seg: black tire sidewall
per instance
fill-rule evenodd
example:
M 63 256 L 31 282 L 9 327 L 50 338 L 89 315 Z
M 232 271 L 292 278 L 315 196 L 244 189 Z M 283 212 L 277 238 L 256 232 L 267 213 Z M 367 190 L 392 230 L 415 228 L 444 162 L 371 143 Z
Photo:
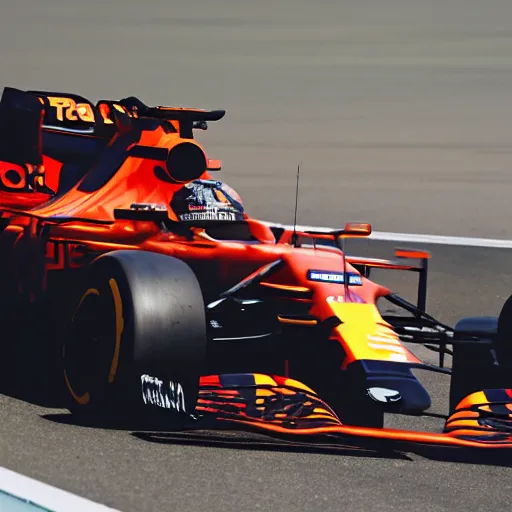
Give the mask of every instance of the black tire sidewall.
M 84 274 L 75 303 L 77 304 L 88 289 L 98 289 L 102 307 L 114 312 L 113 323 L 107 328 L 116 334 L 115 295 L 112 289 L 117 288 L 117 302 L 121 301 L 122 331 L 116 371 L 113 381 L 109 382 L 104 370 L 97 375 L 98 380 L 91 392 L 91 399 L 86 408 L 95 413 L 138 414 L 142 409 L 149 413 L 148 405 L 144 404 L 142 376 L 146 375 L 160 380 L 166 388 L 171 382 L 180 384 L 184 393 L 186 415 L 193 413 L 196 403 L 200 376 L 206 351 L 206 326 L 204 302 L 199 284 L 192 271 L 184 262 L 165 255 L 142 251 L 118 251 L 101 256 L 93 262 Z M 116 335 L 102 352 L 113 357 Z M 70 408 L 75 412 L 86 409 L 75 402 Z M 73 343 L 68 339 L 64 339 L 64 343 Z
M 503 387 L 512 387 L 512 296 L 510 296 L 503 306 L 498 319 L 498 329 L 495 343 L 496 357 L 499 364 L 501 376 L 503 383 Z

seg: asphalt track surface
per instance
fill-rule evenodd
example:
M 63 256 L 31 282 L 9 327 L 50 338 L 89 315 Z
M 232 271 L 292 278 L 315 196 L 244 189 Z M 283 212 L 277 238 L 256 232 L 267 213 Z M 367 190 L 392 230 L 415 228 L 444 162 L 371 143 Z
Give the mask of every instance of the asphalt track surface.
M 95 99 L 139 95 L 145 102 L 228 109 L 227 117 L 200 136 L 212 157 L 224 159 L 222 178 L 238 189 L 252 215 L 285 223 L 292 222 L 296 164 L 303 160 L 299 223 L 332 227 L 347 220 L 370 220 L 376 230 L 512 239 L 510 196 L 512 177 L 512 4 L 507 0 L 432 0 L 302 1 L 145 1 L 3 0 L 0 9 L 0 63 L 3 85 L 77 92 Z M 502 463 L 474 459 L 455 462 L 448 453 L 392 454 L 344 451 L 320 453 L 264 447 L 258 450 L 224 443 L 152 443 L 123 430 L 77 426 L 44 396 L 45 372 L 24 360 L 16 361 L 17 379 L 2 383 L 0 402 L 0 465 L 121 510 L 340 510 L 489 510 L 509 505 L 512 471 Z M 433 246 L 429 302 L 432 314 L 451 324 L 461 316 L 495 314 L 511 291 L 510 250 Z M 421 375 L 433 396 L 432 416 L 408 421 L 413 428 L 440 430 L 446 410 L 447 377 Z M 391 255 L 393 244 L 374 242 L 357 250 L 379 255 Z M 409 276 L 377 277 L 411 295 Z M 389 418 L 390 425 L 405 427 L 404 418 Z M 420 351 L 429 360 L 436 355 Z

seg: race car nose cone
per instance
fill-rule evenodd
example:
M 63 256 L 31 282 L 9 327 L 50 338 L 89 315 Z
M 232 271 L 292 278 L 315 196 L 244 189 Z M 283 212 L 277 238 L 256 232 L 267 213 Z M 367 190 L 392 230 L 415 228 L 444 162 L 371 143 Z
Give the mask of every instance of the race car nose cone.
M 386 388 L 377 387 L 367 388 L 367 393 L 369 397 L 378 402 L 387 403 L 392 403 L 401 400 L 401 396 L 398 391 Z

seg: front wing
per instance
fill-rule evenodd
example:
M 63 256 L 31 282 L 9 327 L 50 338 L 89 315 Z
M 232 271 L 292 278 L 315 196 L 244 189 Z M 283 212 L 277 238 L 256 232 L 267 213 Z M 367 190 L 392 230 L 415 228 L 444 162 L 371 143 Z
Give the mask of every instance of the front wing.
M 257 374 L 225 374 L 201 377 L 197 406 L 194 415 L 198 420 L 191 428 L 205 429 L 215 425 L 223 429 L 244 429 L 301 440 L 325 437 L 338 442 L 376 441 L 382 444 L 386 441 L 451 447 L 504 449 L 512 447 L 512 390 L 501 389 L 480 391 L 465 398 L 447 420 L 442 433 L 359 427 L 343 425 L 333 410 L 311 389 L 300 382 L 281 376 Z

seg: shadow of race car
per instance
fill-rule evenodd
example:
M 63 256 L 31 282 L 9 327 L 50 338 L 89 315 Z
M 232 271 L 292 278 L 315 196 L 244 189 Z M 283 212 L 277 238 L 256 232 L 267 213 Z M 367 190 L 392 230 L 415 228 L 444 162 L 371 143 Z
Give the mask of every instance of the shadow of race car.
M 182 428 L 196 428 L 211 420 L 226 427 L 255 429 L 278 435 L 384 439 L 452 446 L 507 448 L 512 446 L 510 382 L 512 299 L 507 300 L 499 318 L 463 318 L 453 329 L 425 312 L 429 253 L 414 249 L 398 249 L 393 261 L 346 255 L 345 239 L 370 237 L 371 224 L 349 222 L 338 230 L 297 230 L 251 218 L 245 211 L 242 199 L 230 186 L 212 177 L 222 164 L 207 157 L 204 149 L 194 138 L 194 131 L 222 118 L 226 112 L 172 107 L 151 107 L 134 97 L 94 104 L 79 95 L 5 88 L 0 104 L 0 298 L 6 326 L 21 331 L 20 323 L 12 326 L 18 310 L 59 367 L 69 410 L 78 415 L 144 416 L 154 410 Z M 383 429 L 385 413 L 420 415 L 431 406 L 430 395 L 411 371 L 423 369 L 451 375 L 450 414 L 442 433 Z M 369 279 L 373 268 L 410 271 L 419 274 L 417 305 Z M 439 352 L 439 365 L 425 364 L 407 347 L 412 343 L 435 347 Z M 384 300 L 401 309 L 403 314 L 384 315 L 378 307 Z M 453 354 L 453 369 L 445 368 L 444 355 Z

